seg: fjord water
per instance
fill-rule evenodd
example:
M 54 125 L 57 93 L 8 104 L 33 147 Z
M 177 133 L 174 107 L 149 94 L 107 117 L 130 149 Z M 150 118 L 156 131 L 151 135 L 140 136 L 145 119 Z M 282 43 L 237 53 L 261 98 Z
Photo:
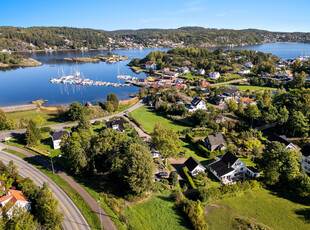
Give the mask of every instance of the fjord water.
M 116 93 L 120 100 L 124 100 L 129 98 L 129 94 L 138 92 L 139 88 L 135 87 L 121 87 L 117 88 L 97 86 L 78 86 L 58 84 L 52 84 L 48 81 L 52 78 L 58 77 L 58 70 L 63 69 L 67 75 L 74 71 L 77 65 L 74 63 L 62 60 L 66 57 L 87 56 L 92 56 L 98 54 L 105 54 L 109 51 L 91 51 L 87 52 L 75 51 L 65 51 L 61 52 L 54 52 L 50 53 L 40 52 L 26 55 L 43 63 L 43 65 L 38 67 L 20 68 L 12 70 L 0 71 L 0 106 L 5 106 L 27 104 L 32 100 L 37 99 L 41 99 L 48 100 L 47 105 L 69 104 L 75 100 L 81 103 L 92 102 L 104 102 L 109 92 Z M 118 82 L 116 77 L 119 69 L 120 74 L 124 74 L 142 78 L 146 77 L 144 73 L 136 74 L 129 69 L 127 65 L 131 60 L 111 64 L 102 62 L 96 63 L 87 63 L 79 64 L 78 67 L 85 77 L 94 80 L 98 80 L 110 82 Z M 300 56 L 310 55 L 310 44 L 290 43 L 271 43 L 245 47 L 236 47 L 233 49 L 251 49 L 274 54 L 284 59 L 295 58 Z M 117 50 L 111 51 L 121 55 L 125 55 L 131 58 L 143 58 L 150 52 L 155 50 L 164 51 L 169 49 L 153 49 L 135 50 L 131 49 L 129 50 Z

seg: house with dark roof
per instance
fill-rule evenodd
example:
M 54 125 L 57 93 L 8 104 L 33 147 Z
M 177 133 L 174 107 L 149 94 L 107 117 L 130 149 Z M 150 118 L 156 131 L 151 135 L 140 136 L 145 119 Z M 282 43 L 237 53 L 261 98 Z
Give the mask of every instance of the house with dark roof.
M 226 149 L 225 140 L 223 134 L 219 132 L 219 133 L 214 134 L 210 135 L 207 136 L 204 141 L 205 146 L 211 151 L 218 150 L 224 150 Z
M 216 177 L 224 184 L 230 184 L 241 179 L 244 179 L 247 175 L 251 177 L 255 177 L 255 178 L 260 176 L 259 172 L 253 168 L 248 168 L 245 163 L 229 151 L 228 151 L 223 155 L 217 156 L 214 162 L 210 163 L 207 167 L 214 175 Z
M 60 131 L 58 131 L 53 133 L 52 137 L 53 147 L 55 149 L 60 149 L 61 139 L 62 137 L 66 135 L 70 136 L 70 133 L 68 131 L 64 130 Z
M 192 177 L 193 176 L 194 176 L 200 173 L 204 173 L 206 169 L 199 161 L 192 157 L 188 158 L 184 163 L 184 164 L 188 169 L 188 170 Z
M 206 108 L 206 103 L 199 97 L 194 97 L 194 98 L 191 102 L 191 104 L 187 106 L 188 111 L 191 112 L 201 109 L 199 110 L 205 110 Z
M 237 87 L 233 85 L 225 89 L 221 95 L 217 95 L 214 99 L 217 105 L 222 104 L 227 101 L 231 99 L 238 100 L 241 94 L 241 92 Z
M 307 174 L 310 174 L 310 144 L 309 144 L 307 145 L 306 145 L 300 150 L 302 154 L 301 157 L 301 165 L 302 165 L 304 169 Z
M 118 131 L 123 132 L 125 131 L 125 129 L 123 125 L 123 122 L 119 119 L 117 120 L 113 120 L 106 123 L 106 128 L 110 128 Z
M 286 136 L 279 136 L 273 133 L 269 133 L 271 134 L 268 134 L 268 141 L 272 142 L 275 141 L 279 142 L 285 145 L 287 150 L 298 150 L 298 147 L 297 147 L 293 144 L 288 141 L 285 137 Z

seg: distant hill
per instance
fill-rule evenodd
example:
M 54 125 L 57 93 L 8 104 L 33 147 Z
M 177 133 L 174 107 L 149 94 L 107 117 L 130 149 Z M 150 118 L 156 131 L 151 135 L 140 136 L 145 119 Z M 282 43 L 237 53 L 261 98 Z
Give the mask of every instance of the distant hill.
M 247 45 L 258 44 L 266 42 L 299 42 L 310 43 L 310 33 L 304 33 L 298 32 L 294 33 L 280 32 L 275 32 L 253 29 L 240 30 L 207 28 L 199 27 L 182 27 L 175 29 L 148 29 L 108 31 L 85 28 L 57 27 L 33 27 L 25 28 L 4 26 L 0 28 L 0 50 L 7 49 L 14 51 L 37 50 L 43 50 L 47 48 L 64 49 L 73 49 L 86 48 L 90 49 L 125 48 L 136 48 L 140 46 L 149 47 L 171 47 L 182 46 L 187 47 L 191 46 L 200 47 L 225 46 L 232 45 Z

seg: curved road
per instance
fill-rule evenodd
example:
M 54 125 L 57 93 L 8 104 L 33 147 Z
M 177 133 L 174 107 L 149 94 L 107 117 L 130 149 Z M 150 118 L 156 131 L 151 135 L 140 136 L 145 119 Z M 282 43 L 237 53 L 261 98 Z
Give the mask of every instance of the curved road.
M 18 173 L 23 177 L 28 177 L 32 179 L 36 185 L 42 187 L 44 181 L 50 183 L 50 189 L 53 193 L 55 199 L 59 201 L 59 207 L 62 212 L 64 212 L 64 220 L 62 225 L 65 230 L 86 230 L 92 229 L 88 225 L 87 221 L 85 220 L 83 216 L 73 202 L 61 188 L 56 184 L 48 177 L 37 169 L 28 163 L 18 157 L 14 155 L 0 150 L 0 159 L 3 163 L 7 164 L 10 160 L 14 160 L 14 164 L 18 166 Z

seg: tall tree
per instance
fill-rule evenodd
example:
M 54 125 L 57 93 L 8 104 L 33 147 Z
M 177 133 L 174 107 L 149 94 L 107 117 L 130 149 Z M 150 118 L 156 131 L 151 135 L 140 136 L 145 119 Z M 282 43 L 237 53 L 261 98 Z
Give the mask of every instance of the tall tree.
M 10 127 L 5 114 L 4 111 L 0 109 L 0 130 L 5 130 L 10 128 L 8 127 Z
M 38 146 L 40 144 L 41 136 L 41 132 L 39 128 L 37 126 L 35 122 L 31 119 L 28 124 L 25 136 L 26 137 L 26 141 L 27 145 L 32 147 L 33 146 Z
M 141 194 L 151 189 L 153 184 L 153 172 L 154 170 L 152 157 L 148 149 L 144 146 L 136 143 L 132 143 L 126 152 L 127 159 L 125 161 L 124 168 L 125 176 L 125 180 L 128 184 L 132 192 L 136 194 Z
M 251 119 L 251 126 L 253 126 L 253 120 L 260 117 L 261 115 L 261 114 L 257 106 L 257 105 L 251 103 L 246 107 L 245 111 L 245 115 L 249 118 Z
M 292 116 L 291 119 L 290 123 L 292 128 L 293 126 L 293 136 L 295 135 L 295 131 L 296 131 L 302 134 L 309 131 L 309 120 L 304 116 L 302 112 L 298 111 L 295 111 Z
M 81 104 L 77 102 L 74 102 L 70 104 L 69 108 L 68 115 L 71 120 L 75 121 L 80 119 L 82 115 L 86 113 L 86 108 Z
M 283 134 L 283 130 L 284 124 L 286 124 L 289 118 L 289 112 L 286 107 L 287 106 L 284 106 L 279 109 L 278 119 L 278 123 L 281 127 L 282 125 L 282 132 Z
M 157 123 L 152 134 L 151 144 L 156 150 L 160 151 L 160 154 L 166 158 L 166 161 L 168 157 L 177 157 L 180 152 L 180 141 L 177 133 L 173 130 L 164 129 L 161 125 L 160 122 L 158 125 Z
M 116 111 L 118 109 L 119 105 L 119 101 L 116 95 L 117 94 L 111 93 L 109 93 L 107 97 L 107 101 L 113 104 L 114 111 Z

